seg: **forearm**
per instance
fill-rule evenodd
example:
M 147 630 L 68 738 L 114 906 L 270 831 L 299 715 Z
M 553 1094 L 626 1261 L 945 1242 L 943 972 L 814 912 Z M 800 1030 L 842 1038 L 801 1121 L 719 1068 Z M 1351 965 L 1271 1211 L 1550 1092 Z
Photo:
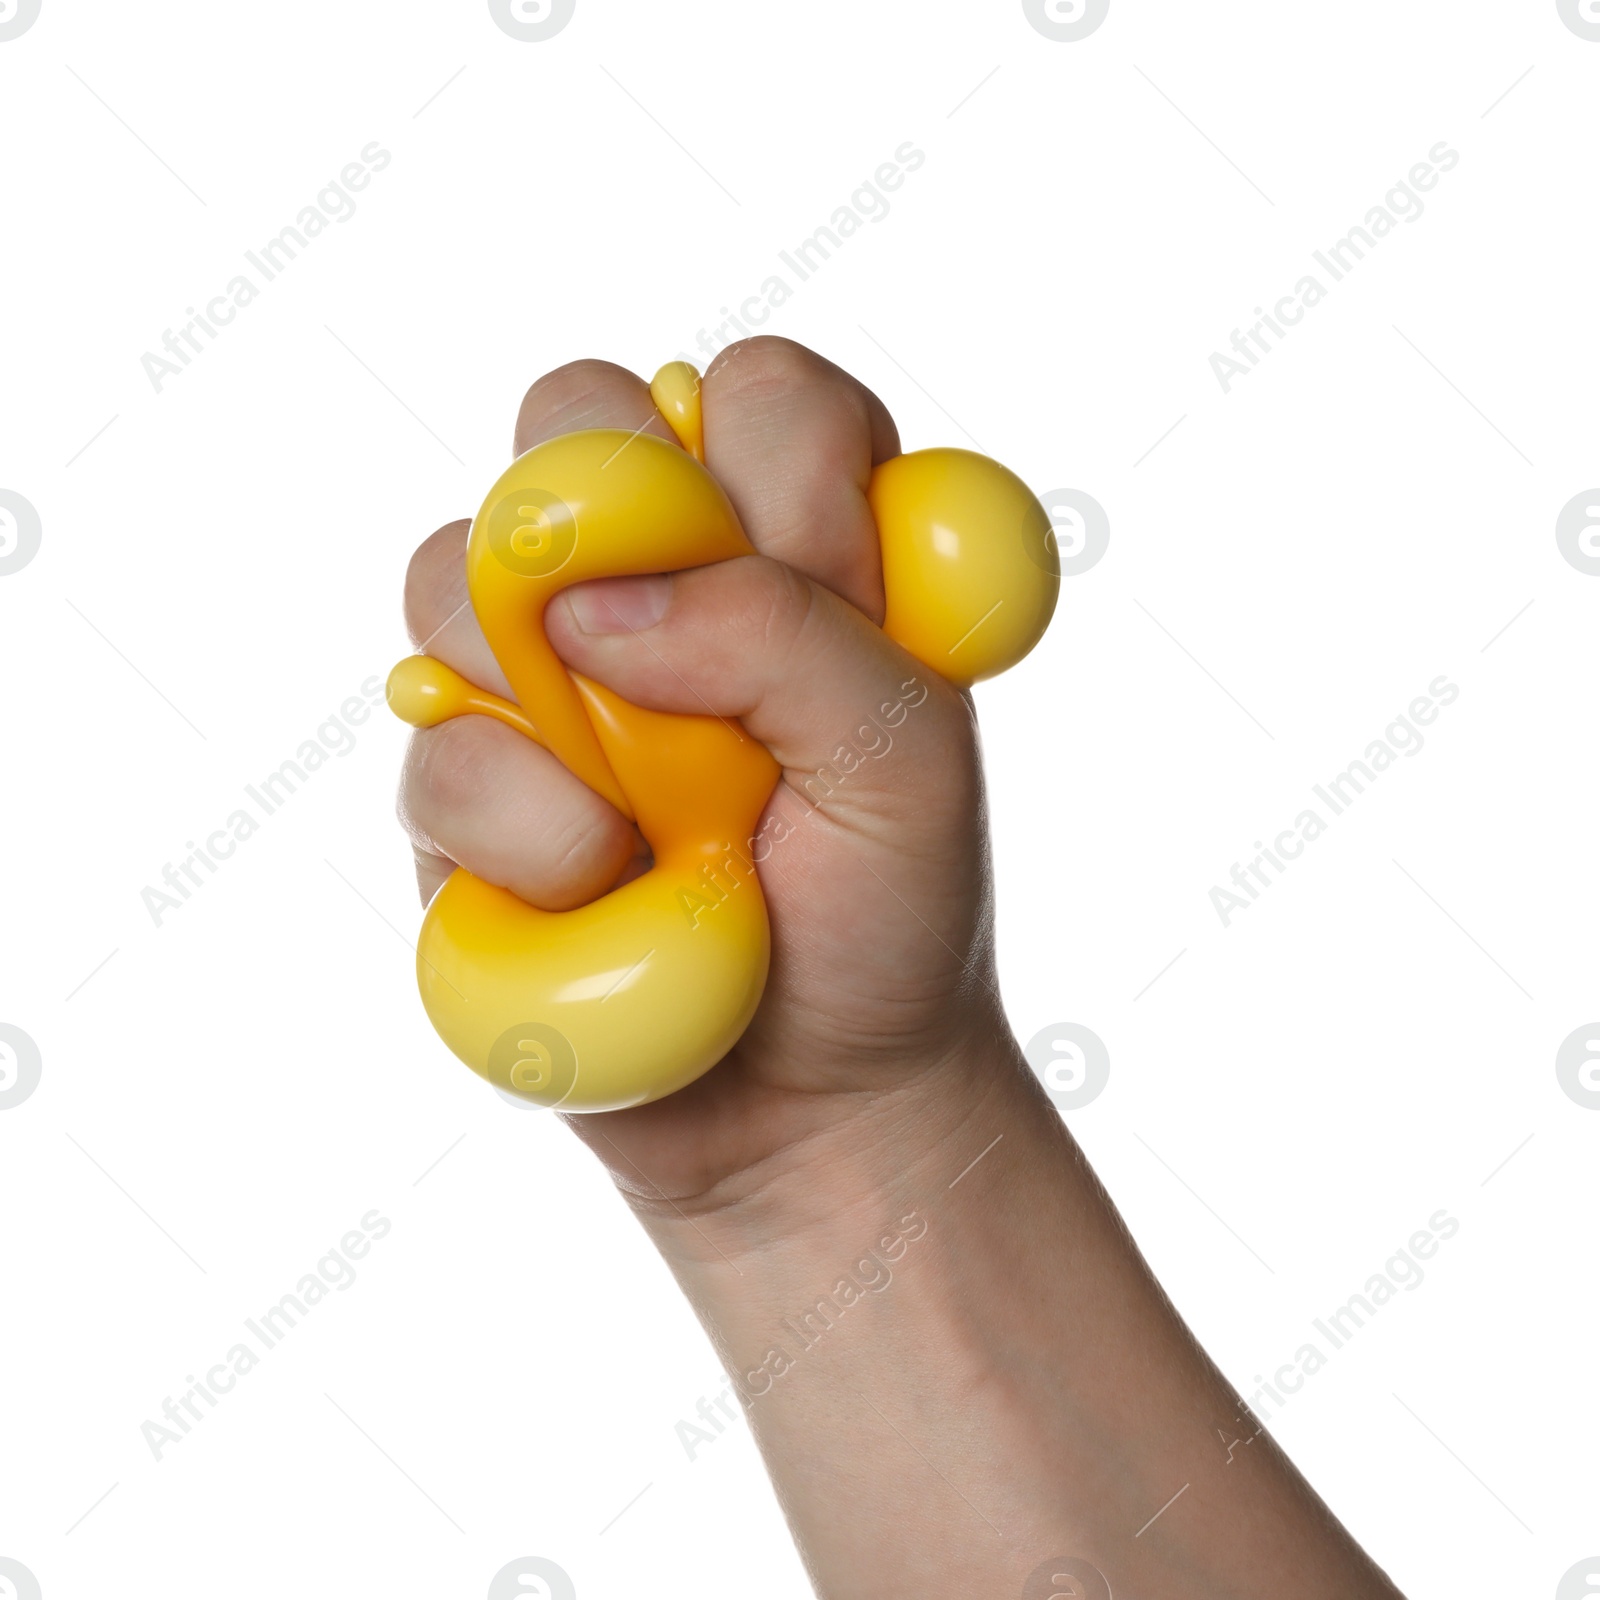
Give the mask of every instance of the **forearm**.
M 858 1117 L 771 1161 L 753 1186 L 726 1204 L 696 1208 L 641 1204 L 641 1215 L 713 1338 L 737 1389 L 819 1593 L 831 1600 L 1017 1594 L 1041 1562 L 1072 1555 L 1099 1567 L 1116 1593 L 1176 1600 L 1393 1597 L 1397 1592 L 1354 1545 L 1266 1435 L 1229 1456 L 1217 1428 L 1239 1435 L 1240 1404 L 1168 1304 L 1081 1155 L 1008 1042 L 980 1059 L 866 1104 Z

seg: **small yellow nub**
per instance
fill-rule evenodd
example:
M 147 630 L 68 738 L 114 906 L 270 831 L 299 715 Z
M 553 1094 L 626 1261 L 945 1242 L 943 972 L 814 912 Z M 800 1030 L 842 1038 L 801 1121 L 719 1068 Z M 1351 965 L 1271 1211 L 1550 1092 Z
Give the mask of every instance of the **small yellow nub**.
M 460 715 L 474 713 L 491 716 L 537 742 L 544 743 L 531 722 L 517 706 L 477 687 L 440 661 L 424 655 L 414 655 L 401 660 L 390 672 L 386 689 L 389 707 L 403 721 L 417 728 L 429 728 Z
M 672 429 L 682 446 L 699 463 L 705 462 L 700 376 L 690 363 L 676 360 L 661 367 L 652 381 L 651 393 L 655 406 Z
M 423 655 L 413 655 L 398 662 L 389 675 L 386 691 L 389 706 L 400 719 L 415 727 L 430 727 L 460 714 L 465 709 L 462 703 L 465 680 L 437 660 Z

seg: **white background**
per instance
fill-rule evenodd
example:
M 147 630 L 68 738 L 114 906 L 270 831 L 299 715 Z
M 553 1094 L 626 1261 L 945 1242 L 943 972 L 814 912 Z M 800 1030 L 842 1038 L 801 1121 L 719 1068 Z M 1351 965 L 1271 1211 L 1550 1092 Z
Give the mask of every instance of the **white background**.
M 1557 1046 L 1597 1017 L 1596 579 L 1560 556 L 1558 511 L 1599 480 L 1594 202 L 1600 48 L 1564 25 L 1556 4 L 1114 4 L 1091 38 L 1053 43 L 1013 4 L 751 6 L 586 0 L 556 39 L 516 43 L 477 5 L 45 4 L 37 24 L 0 48 L 4 208 L 0 484 L 38 508 L 42 549 L 0 584 L 6 843 L 0 1018 L 38 1043 L 40 1087 L 0 1118 L 0 1555 L 26 1564 L 48 1600 L 80 1595 L 480 1595 L 515 1556 L 559 1561 L 582 1596 L 808 1594 L 749 1437 L 733 1431 L 688 1459 L 673 1430 L 721 1380 L 698 1326 L 598 1168 L 553 1118 L 508 1108 L 433 1038 L 412 986 L 415 883 L 391 807 L 404 730 L 381 711 L 159 928 L 140 896 L 405 647 L 397 602 L 407 554 L 435 525 L 470 512 L 506 461 L 518 398 L 542 370 L 591 354 L 651 372 L 763 283 L 907 139 L 927 161 L 766 324 L 858 372 L 893 408 L 907 446 L 980 443 L 1035 485 L 1093 494 L 1111 518 L 1106 558 L 1069 582 L 1045 645 L 980 696 L 995 803 L 1004 989 L 1020 1037 L 1072 1020 L 1107 1042 L 1110 1086 L 1071 1120 L 1178 1306 L 1247 1394 L 1443 1207 L 1460 1232 L 1271 1422 L 1314 1484 L 1409 1594 L 1552 1594 L 1570 1566 L 1599 1552 L 1594 1250 L 1599 1116 L 1557 1085 Z M 1460 163 L 1261 365 L 1224 394 L 1207 361 L 1443 140 Z M 393 1227 L 324 1303 L 158 1463 L 140 1430 L 374 1207 Z M 1228 929 L 1207 895 L 1444 673 L 1460 698 Z M 357 202 L 158 394 L 140 363 L 373 140 L 393 155 Z M 917 1490 L 930 1516 L 964 1515 L 933 1477 Z

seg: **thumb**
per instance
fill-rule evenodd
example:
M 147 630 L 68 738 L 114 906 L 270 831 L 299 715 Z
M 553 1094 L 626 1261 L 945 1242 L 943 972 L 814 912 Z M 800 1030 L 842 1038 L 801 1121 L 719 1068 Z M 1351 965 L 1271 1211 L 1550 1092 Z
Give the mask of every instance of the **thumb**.
M 550 643 L 569 666 L 646 709 L 737 718 L 780 762 L 792 787 L 839 819 L 926 820 L 952 803 L 965 809 L 978 804 L 972 716 L 963 695 L 896 644 L 846 601 L 781 562 L 754 555 L 670 574 L 598 580 L 573 586 L 551 601 L 544 620 Z

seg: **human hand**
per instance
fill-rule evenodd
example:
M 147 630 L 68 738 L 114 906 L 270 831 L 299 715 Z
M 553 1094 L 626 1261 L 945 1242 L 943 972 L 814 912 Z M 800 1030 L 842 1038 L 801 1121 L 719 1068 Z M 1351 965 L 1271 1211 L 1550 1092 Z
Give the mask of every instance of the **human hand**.
M 729 348 L 702 381 L 707 465 L 728 494 L 758 555 L 674 575 L 596 581 L 565 591 L 546 611 L 547 635 L 568 665 L 650 709 L 738 717 L 784 768 L 755 837 L 738 843 L 760 872 L 773 930 L 773 965 L 761 1006 L 742 1040 L 717 1068 L 675 1096 L 631 1110 L 571 1119 L 639 1205 L 719 1210 L 827 1160 L 833 1175 L 869 1158 L 883 1123 L 941 1125 L 958 1116 L 980 1045 L 1005 1032 L 994 988 L 981 775 L 970 702 L 879 631 L 884 606 L 878 542 L 865 491 L 873 467 L 899 452 L 897 431 L 880 401 L 850 376 L 799 345 L 764 337 Z M 425 900 L 457 864 L 549 911 L 586 903 L 642 869 L 645 847 L 630 823 L 541 748 L 489 718 L 466 716 L 414 734 L 402 784 L 400 813 L 414 841 Z M 415 642 L 486 690 L 511 694 L 465 598 L 465 521 L 438 530 L 415 554 L 407 577 L 405 613 Z M 614 426 L 674 439 L 638 375 L 589 360 L 551 372 L 528 391 L 516 425 L 515 453 L 573 429 Z

